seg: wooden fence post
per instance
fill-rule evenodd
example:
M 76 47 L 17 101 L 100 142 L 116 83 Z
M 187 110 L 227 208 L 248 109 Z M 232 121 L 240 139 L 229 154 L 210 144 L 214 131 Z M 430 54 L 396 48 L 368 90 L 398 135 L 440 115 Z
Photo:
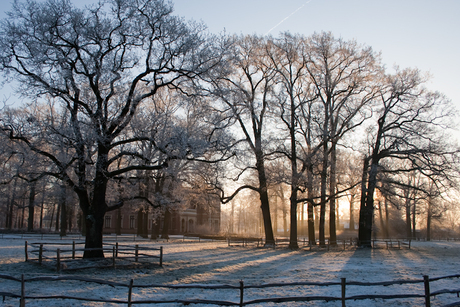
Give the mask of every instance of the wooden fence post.
M 430 299 L 430 290 L 429 277 L 428 275 L 424 275 L 423 277 L 424 279 L 425 297 L 425 305 L 426 307 L 430 307 L 431 306 Z
M 56 266 L 57 272 L 60 272 L 60 250 L 58 247 L 57 251 L 57 255 Z
M 138 262 L 138 246 L 136 243 L 135 248 L 135 262 Z
M 160 246 L 160 266 L 162 266 L 163 258 L 163 248 L 164 247 Z
M 20 307 L 25 307 L 25 287 L 24 274 L 22 274 L 21 277 L 21 294 L 20 303 Z
M 28 241 L 25 241 L 25 260 L 27 263 L 28 259 L 28 248 L 27 244 L 28 246 Z
M 244 294 L 244 284 L 243 280 L 240 280 L 240 303 L 239 305 L 240 307 L 243 306 Z
M 341 278 L 341 289 L 342 307 L 346 307 L 346 299 L 345 301 L 346 295 L 346 278 Z
M 73 241 L 72 244 L 72 259 L 75 259 L 75 241 Z
M 118 257 L 118 243 L 117 241 L 115 246 L 116 250 L 116 255 L 114 256 Z
M 42 256 L 43 252 L 43 244 L 40 244 L 39 247 L 39 257 L 38 262 L 39 260 L 39 265 L 43 264 L 42 263 L 43 255 Z
M 128 307 L 131 307 L 132 305 L 131 300 L 132 302 L 132 291 L 133 283 L 133 279 L 131 279 L 129 284 L 128 295 Z

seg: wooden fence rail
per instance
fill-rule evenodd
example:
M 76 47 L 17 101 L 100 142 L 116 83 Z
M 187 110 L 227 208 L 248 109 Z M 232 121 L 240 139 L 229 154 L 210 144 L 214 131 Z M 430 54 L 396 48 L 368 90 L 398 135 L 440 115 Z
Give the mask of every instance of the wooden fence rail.
M 315 249 L 324 249 L 328 251 L 331 249 L 347 249 L 347 247 L 352 247 L 357 245 L 357 241 L 352 238 L 336 240 L 333 245 L 329 240 L 325 240 L 324 245 L 321 245 L 317 239 L 315 245 L 312 245 L 307 238 L 298 238 L 297 242 L 300 247 L 307 248 L 310 250 Z M 374 239 L 369 242 L 373 248 L 379 248 L 394 249 L 411 248 L 411 239 Z M 252 245 L 263 246 L 264 242 L 263 238 L 251 237 L 237 237 L 233 236 L 227 238 L 228 246 L 247 246 Z M 289 246 L 290 242 L 290 238 L 280 237 L 275 239 L 275 247 Z
M 82 242 L 78 243 L 74 241 L 71 243 L 48 243 L 44 242 L 36 243 L 29 243 L 25 240 L 25 261 L 35 262 L 42 266 L 43 261 L 55 261 L 56 269 L 58 272 L 66 266 L 63 266 L 64 262 L 74 260 L 78 258 L 82 258 L 85 251 L 96 250 L 101 250 L 111 256 L 112 261 L 111 266 L 116 267 L 116 259 L 130 260 L 136 262 L 145 262 L 155 258 L 159 260 L 159 265 L 162 266 L 163 262 L 163 248 L 140 247 L 137 243 L 134 247 L 132 247 L 121 245 L 117 242 L 114 244 L 108 244 L 112 247 L 102 248 L 77 248 L 77 244 L 83 244 Z M 46 248 L 47 245 L 56 246 L 66 246 L 71 245 L 72 249 L 60 249 L 62 248 L 52 249 Z M 145 253 L 151 251 L 159 252 L 158 255 L 154 255 L 147 253 Z M 82 267 L 78 267 L 78 269 L 82 269 Z M 86 268 L 91 268 L 87 266 Z
M 132 278 L 129 283 L 113 282 L 99 279 L 95 279 L 78 276 L 46 276 L 25 278 L 23 273 L 20 279 L 9 275 L 0 274 L 0 279 L 4 279 L 19 282 L 21 285 L 20 294 L 0 290 L 0 295 L 3 296 L 3 301 L 7 297 L 20 299 L 20 306 L 24 307 L 27 300 L 51 300 L 60 299 L 121 304 L 127 304 L 129 307 L 133 305 L 148 304 L 181 303 L 186 305 L 191 304 L 203 304 L 229 306 L 242 306 L 272 302 L 279 303 L 292 302 L 321 301 L 342 301 L 342 306 L 346 306 L 346 302 L 350 300 L 362 300 L 379 299 L 390 300 L 410 298 L 424 298 L 426 307 L 431 307 L 431 297 L 443 294 L 455 294 L 459 295 L 460 289 L 445 289 L 433 292 L 430 292 L 430 283 L 446 279 L 460 278 L 460 274 L 433 278 L 426 276 L 422 279 L 410 280 L 399 280 L 367 283 L 361 282 L 348 281 L 343 277 L 340 282 L 306 282 L 284 283 L 276 283 L 256 285 L 245 285 L 243 281 L 239 281 L 239 285 L 230 285 L 226 284 L 214 285 L 193 284 L 175 285 L 152 284 L 148 285 L 143 284 L 135 285 Z M 127 299 L 112 299 L 88 298 L 66 295 L 32 296 L 26 295 L 26 283 L 37 282 L 44 282 L 47 281 L 53 281 L 57 282 L 66 281 L 79 281 L 87 283 L 94 283 L 116 287 L 123 287 L 128 288 Z M 189 289 L 202 289 L 213 290 L 232 289 L 239 291 L 239 298 L 237 302 L 231 301 L 200 299 L 156 299 L 134 300 L 132 298 L 133 290 L 137 288 L 155 288 L 178 289 L 186 290 Z M 318 287 L 340 286 L 340 296 L 293 296 L 260 298 L 244 301 L 245 294 L 247 289 L 256 289 L 282 287 L 297 287 L 299 286 L 320 286 Z M 359 287 L 403 285 L 404 284 L 424 284 L 424 293 L 389 294 L 391 295 L 377 294 L 369 294 L 346 296 L 347 287 L 355 286 Z M 460 302 L 456 302 L 445 306 L 460 306 Z

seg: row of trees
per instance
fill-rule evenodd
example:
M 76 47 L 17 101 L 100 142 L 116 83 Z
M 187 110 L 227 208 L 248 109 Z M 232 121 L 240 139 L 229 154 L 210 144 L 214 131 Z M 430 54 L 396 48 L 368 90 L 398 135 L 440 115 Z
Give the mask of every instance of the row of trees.
M 313 211 L 319 207 L 319 243 L 325 244 L 326 209 L 328 204 L 330 242 L 336 243 L 335 217 L 337 198 L 361 186 L 361 203 L 359 223 L 359 239 L 362 246 L 370 245 L 373 221 L 375 190 L 398 196 L 400 187 L 414 187 L 434 198 L 454 182 L 458 151 L 443 134 L 454 114 L 446 97 L 423 89 L 425 79 L 417 69 L 396 70 L 394 74 L 387 74 L 376 53 L 370 48 L 323 33 L 305 37 L 286 33 L 277 38 L 252 36 L 217 36 L 206 33 L 204 25 L 186 21 L 172 15 L 172 6 L 160 0 L 107 1 L 85 9 L 77 9 L 67 0 L 49 0 L 45 3 L 17 1 L 0 29 L 0 68 L 7 80 L 17 82 L 19 92 L 32 102 L 22 109 L 4 108 L 0 121 L 6 146 L 3 152 L 3 168 L 11 170 L 4 183 L 12 183 L 17 177 L 32 183 L 50 177 L 73 191 L 77 197 L 84 217 L 87 248 L 101 247 L 104 213 L 119 208 L 129 200 L 137 199 L 155 207 L 179 202 L 177 187 L 186 187 L 204 195 L 218 194 L 223 203 L 230 202 L 241 190 L 250 189 L 259 195 L 267 245 L 275 244 L 270 211 L 269 188 L 282 182 L 290 187 L 290 248 L 297 248 L 297 208 L 300 203 L 308 203 L 308 225 L 310 242 L 315 243 Z M 360 180 L 348 175 L 349 180 L 339 181 L 338 156 L 352 151 L 363 160 Z M 107 196 L 111 191 L 134 182 L 141 188 L 122 194 L 115 202 L 108 202 Z M 426 187 L 405 182 L 408 173 L 420 174 Z M 102 251 L 85 251 L 86 258 L 102 257 Z

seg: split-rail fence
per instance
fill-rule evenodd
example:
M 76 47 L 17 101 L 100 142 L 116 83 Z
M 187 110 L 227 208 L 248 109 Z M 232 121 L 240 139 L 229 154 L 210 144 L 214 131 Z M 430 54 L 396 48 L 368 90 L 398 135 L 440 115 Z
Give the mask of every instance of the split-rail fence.
M 279 303 L 317 301 L 340 301 L 344 307 L 347 301 L 382 299 L 386 301 L 401 299 L 421 298 L 425 302 L 425 306 L 431 307 L 431 297 L 447 294 L 455 294 L 459 297 L 460 289 L 447 289 L 431 292 L 430 287 L 432 283 L 442 280 L 460 278 L 460 274 L 433 278 L 426 276 L 422 279 L 375 282 L 365 282 L 347 281 L 346 278 L 341 278 L 340 282 L 311 282 L 277 283 L 254 285 L 247 285 L 241 280 L 238 285 L 218 284 L 219 285 L 192 284 L 173 285 L 157 284 L 135 284 L 133 279 L 126 283 L 108 281 L 77 276 L 47 276 L 26 278 L 23 273 L 20 278 L 0 274 L 0 279 L 12 280 L 21 284 L 20 293 L 13 293 L 0 290 L 0 294 L 4 301 L 6 297 L 19 299 L 20 307 L 26 307 L 26 301 L 33 300 L 54 300 L 58 299 L 119 304 L 123 304 L 129 307 L 134 305 L 149 304 L 181 303 L 185 305 L 194 304 L 200 304 L 230 306 L 243 306 L 255 304 L 262 304 L 272 302 Z M 77 281 L 127 288 L 126 299 L 80 297 L 67 295 L 27 295 L 26 283 L 38 282 L 42 283 L 50 281 L 56 282 Z M 232 289 L 236 291 L 233 301 L 227 300 L 165 298 L 151 299 L 133 299 L 133 291 L 137 288 L 155 288 L 178 289 L 184 291 L 191 289 L 198 289 L 215 290 Z M 334 286 L 340 286 L 340 291 L 336 292 L 338 296 L 300 296 L 266 297 L 244 300 L 248 289 L 262 289 L 280 287 L 307 287 L 309 286 L 325 287 Z M 364 294 L 347 296 L 347 290 L 352 286 L 358 287 L 403 285 L 404 284 L 423 284 L 424 291 L 419 293 L 369 294 Z M 444 305 L 444 307 L 460 306 L 460 301 Z

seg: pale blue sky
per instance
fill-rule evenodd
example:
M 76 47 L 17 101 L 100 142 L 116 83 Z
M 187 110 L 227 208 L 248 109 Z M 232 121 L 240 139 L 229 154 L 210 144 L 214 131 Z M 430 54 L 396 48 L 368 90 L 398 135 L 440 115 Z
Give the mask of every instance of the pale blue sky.
M 258 34 L 263 35 L 269 33 L 275 36 L 280 32 L 285 31 L 307 35 L 321 31 L 331 31 L 337 38 L 354 39 L 359 43 L 371 46 L 376 51 L 381 51 L 383 61 L 389 69 L 396 64 L 402 67 L 417 67 L 423 71 L 431 73 L 432 77 L 429 88 L 445 93 L 460 108 L 460 17 L 460 0 L 335 0 L 226 0 L 174 0 L 175 13 L 188 19 L 202 20 L 208 27 L 211 32 L 220 32 L 225 29 L 228 33 Z M 0 0 L 2 10 L 0 17 L 4 17 L 4 11 L 10 8 L 11 0 Z M 79 5 L 92 4 L 93 0 L 74 0 Z

